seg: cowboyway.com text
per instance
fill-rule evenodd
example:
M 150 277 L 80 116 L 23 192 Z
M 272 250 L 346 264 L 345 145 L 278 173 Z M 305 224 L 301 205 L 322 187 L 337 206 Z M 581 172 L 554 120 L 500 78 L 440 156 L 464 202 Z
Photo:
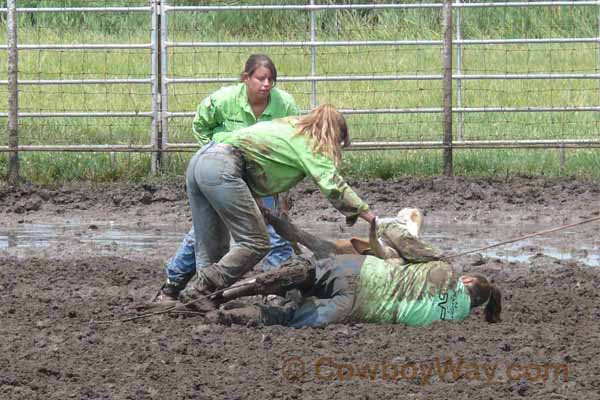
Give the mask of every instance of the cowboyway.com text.
M 314 360 L 306 360 L 301 357 L 283 357 L 281 374 L 287 381 L 298 381 L 307 378 L 323 381 L 343 381 L 360 380 L 375 381 L 379 380 L 390 381 L 404 380 L 426 385 L 435 381 L 442 381 L 449 382 L 462 380 L 471 381 L 477 381 L 490 384 L 503 382 L 525 380 L 533 382 L 552 382 L 557 383 L 569 381 L 569 365 L 565 363 L 555 363 L 515 362 L 507 363 L 484 361 L 486 362 L 468 361 L 461 357 L 434 358 L 426 361 L 407 361 L 397 362 L 389 360 L 372 360 L 344 361 L 328 356 L 322 356 Z

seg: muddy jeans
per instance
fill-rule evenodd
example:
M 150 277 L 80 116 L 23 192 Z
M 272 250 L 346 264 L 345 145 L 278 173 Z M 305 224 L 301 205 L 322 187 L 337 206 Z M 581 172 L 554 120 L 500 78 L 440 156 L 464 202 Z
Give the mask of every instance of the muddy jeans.
M 263 308 L 263 313 L 272 314 L 265 316 L 265 320 L 298 328 L 307 326 L 312 327 L 322 327 L 329 324 L 345 322 L 350 318 L 353 309 L 356 285 L 362 264 L 365 258 L 364 256 L 345 255 L 326 259 L 319 262 L 316 272 L 317 276 L 316 282 L 296 310 L 290 316 L 291 320 L 280 322 L 284 310 L 279 310 L 275 307 Z
M 184 287 L 196 272 L 196 267 L 197 263 L 195 249 L 195 236 L 194 227 L 186 234 L 175 255 L 168 262 L 165 269 L 167 277 L 170 282 L 175 283 L 180 287 Z M 270 243 L 270 250 L 263 260 L 262 265 L 263 271 L 271 270 L 278 267 L 292 256 L 293 251 L 290 243 L 279 236 L 271 225 L 267 225 Z M 279 214 L 279 208 L 273 196 L 267 197 L 261 199 L 263 206 L 275 214 Z
M 188 196 L 192 213 L 195 247 L 195 257 L 198 275 L 216 289 L 228 286 L 236 281 L 262 259 L 269 250 L 269 240 L 266 226 L 263 217 L 249 188 L 244 180 L 245 166 L 240 152 L 232 146 L 211 142 L 196 153 L 189 163 L 186 175 Z M 230 234 L 234 243 L 230 249 Z

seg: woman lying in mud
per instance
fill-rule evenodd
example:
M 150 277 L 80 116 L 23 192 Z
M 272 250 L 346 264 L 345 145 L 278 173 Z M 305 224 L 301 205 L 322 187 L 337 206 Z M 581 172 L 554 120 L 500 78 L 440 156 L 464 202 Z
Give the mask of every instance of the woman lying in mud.
M 329 324 L 350 322 L 399 323 L 411 326 L 425 326 L 437 321 L 465 320 L 473 308 L 484 305 L 484 319 L 490 323 L 500 322 L 501 292 L 480 274 L 469 274 L 458 277 L 450 264 L 440 260 L 421 263 L 405 264 L 399 259 L 384 260 L 374 256 L 340 255 L 318 262 L 313 285 L 301 295 L 296 291 L 289 292 L 285 299 L 275 304 L 248 304 L 238 303 L 226 304 L 223 309 L 209 313 L 206 317 L 212 322 L 230 324 L 243 324 L 284 325 L 292 327 L 322 327 Z
M 488 323 L 500 322 L 501 304 L 501 292 L 483 276 L 478 274 L 457 275 L 451 264 L 441 259 L 440 253 L 419 239 L 423 214 L 417 209 L 404 208 L 395 218 L 376 219 L 371 225 L 369 241 L 354 238 L 348 241 L 329 242 L 301 230 L 289 222 L 266 213 L 266 217 L 282 237 L 306 245 L 320 261 L 309 261 L 304 258 L 297 258 L 292 261 L 298 264 L 290 268 L 304 268 L 315 273 L 307 275 L 308 285 L 302 285 L 302 295 L 293 290 L 278 304 L 226 304 L 223 309 L 209 314 L 208 318 L 214 322 L 243 324 L 256 323 L 267 325 L 279 324 L 294 327 L 319 327 L 334 323 L 349 322 L 401 323 L 411 326 L 425 326 L 435 321 L 462 320 L 468 317 L 472 309 L 485 304 L 484 317 Z
M 229 286 L 247 272 L 263 258 L 269 249 L 269 239 L 265 222 L 255 198 L 288 191 L 305 177 L 311 177 L 323 193 L 340 212 L 345 215 L 348 224 L 353 224 L 359 217 L 370 223 L 376 218 L 365 202 L 360 199 L 336 171 L 341 159 L 341 147 L 349 145 L 350 139 L 345 119 L 332 105 L 321 105 L 305 116 L 289 117 L 268 122 L 264 122 L 226 134 L 216 133 L 210 142 L 195 154 L 189 163 L 186 175 L 187 190 L 192 213 L 195 242 L 197 273 L 190 285 L 180 293 L 179 298 L 186 303 L 194 301 L 194 308 L 203 310 L 215 307 L 204 295 Z M 235 243 L 229 248 L 230 234 Z

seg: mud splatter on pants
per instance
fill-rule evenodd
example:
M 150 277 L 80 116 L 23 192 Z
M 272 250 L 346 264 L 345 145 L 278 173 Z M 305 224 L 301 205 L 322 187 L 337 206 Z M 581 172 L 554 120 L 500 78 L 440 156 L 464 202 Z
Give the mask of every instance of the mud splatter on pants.
M 167 278 L 170 282 L 175 283 L 183 289 L 196 272 L 196 267 L 197 263 L 195 249 L 195 236 L 194 227 L 186 234 L 179 247 L 176 253 L 168 262 L 165 269 Z M 263 272 L 277 268 L 292 256 L 293 252 L 291 244 L 279 236 L 271 225 L 267 225 L 270 244 L 270 248 L 262 263 Z M 280 211 L 279 206 L 271 195 L 261 199 L 263 207 L 268 208 L 273 214 L 278 215 Z
M 284 308 L 279 309 L 275 306 L 262 307 L 263 319 L 266 325 L 275 324 L 281 324 L 293 327 L 321 327 L 333 323 L 346 322 L 352 313 L 357 281 L 365 256 L 347 255 L 349 256 L 338 256 L 320 261 L 316 269 L 316 281 L 312 288 L 306 293 L 305 297 L 293 313 L 289 313 L 287 321 L 282 321 L 281 315 L 287 312 Z
M 189 163 L 186 175 L 187 189 L 191 209 L 195 240 L 195 255 L 198 275 L 216 289 L 229 286 L 247 272 L 265 256 L 269 248 L 269 240 L 266 226 L 259 208 L 249 188 L 244 180 L 245 168 L 243 158 L 238 150 L 229 145 L 211 142 L 196 153 Z M 230 235 L 234 242 L 230 249 Z

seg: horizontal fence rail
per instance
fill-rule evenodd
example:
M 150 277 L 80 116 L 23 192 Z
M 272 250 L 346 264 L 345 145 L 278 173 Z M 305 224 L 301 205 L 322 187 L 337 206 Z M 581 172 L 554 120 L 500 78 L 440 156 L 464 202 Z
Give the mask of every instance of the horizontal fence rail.
M 387 41 L 297 41 L 275 42 L 169 42 L 164 43 L 166 48 L 226 48 L 230 47 L 234 48 L 257 47 L 333 47 L 356 46 L 389 46 L 393 45 L 402 46 L 440 46 L 444 43 L 439 40 L 391 40 Z M 452 44 L 463 45 L 480 45 L 503 44 L 553 44 L 576 43 L 600 43 L 600 37 L 596 38 L 560 38 L 506 39 L 454 40 Z
M 41 44 L 37 45 L 31 44 L 24 44 L 16 46 L 18 50 L 98 50 L 121 49 L 152 49 L 151 44 L 67 44 L 63 45 L 55 44 Z M 9 46 L 0 45 L 0 50 L 7 50 Z
M 505 141 L 500 140 L 496 141 L 454 141 L 451 147 L 461 149 L 496 149 L 503 148 L 507 149 L 532 148 L 574 149 L 579 148 L 600 148 L 600 140 L 533 140 Z M 87 145 L 45 146 L 23 145 L 18 147 L 18 151 L 43 152 L 151 152 L 157 151 L 151 145 L 141 146 L 115 145 Z M 361 142 L 355 143 L 346 150 L 350 151 L 381 150 L 421 150 L 442 149 L 446 147 L 442 141 L 392 142 L 376 141 L 378 142 Z M 198 150 L 197 144 L 187 143 L 167 143 L 167 147 L 162 151 L 169 152 L 194 152 Z M 7 146 L 0 146 L 0 153 L 14 151 Z
M 59 79 L 53 80 L 20 80 L 19 83 L 21 85 L 77 85 L 88 84 L 101 85 L 108 84 L 106 85 L 119 84 L 147 84 L 152 82 L 152 79 L 147 79 L 75 79 L 69 79 L 63 80 Z M 8 81 L 0 81 L 0 85 L 6 85 Z
M 17 116 L 24 118 L 38 118 L 71 117 L 75 118 L 78 117 L 121 117 L 125 118 L 138 117 L 152 117 L 155 115 L 151 112 L 53 112 L 55 113 L 47 112 L 32 113 L 30 112 L 19 112 Z M 6 117 L 9 115 L 6 113 L 0 113 L 0 117 Z
M 105 13 L 142 12 L 149 12 L 152 8 L 149 6 L 143 6 L 141 7 L 43 7 L 37 8 L 25 7 L 21 8 L 17 7 L 16 10 L 17 13 L 59 13 L 70 12 L 89 13 L 100 12 Z M 0 8 L 0 13 L 7 13 L 9 9 L 5 8 Z
M 464 113 L 489 113 L 518 112 L 522 113 L 537 112 L 600 112 L 600 106 L 594 106 L 592 107 L 558 107 L 554 108 L 548 107 L 527 107 L 523 108 L 509 107 L 489 107 L 471 108 L 467 107 L 453 108 L 453 111 Z M 444 109 L 440 107 L 438 108 L 426 108 L 404 109 L 338 109 L 343 115 L 380 114 L 440 114 Z M 166 117 L 171 118 L 194 117 L 196 112 L 167 112 Z M 301 110 L 301 113 L 306 113 L 311 110 Z
M 318 81 L 322 82 L 331 81 L 372 81 L 395 80 L 399 81 L 406 80 L 418 81 L 435 80 L 443 80 L 443 75 L 342 75 L 340 76 L 316 76 L 282 77 L 277 80 L 281 82 L 303 82 Z M 600 73 L 588 74 L 580 74 L 574 73 L 572 74 L 488 74 L 456 75 L 452 78 L 455 80 L 520 80 L 531 79 L 535 80 L 546 79 L 600 79 Z M 178 83 L 216 83 L 235 82 L 238 80 L 227 78 L 166 78 L 167 84 Z
M 134 51 L 147 52 L 146 61 L 150 67 L 145 77 L 95 77 L 76 79 L 60 76 L 56 79 L 18 79 L 18 87 L 77 87 L 86 85 L 132 87 L 150 87 L 144 110 L 126 111 L 117 108 L 100 111 L 42 110 L 17 111 L 18 119 L 101 118 L 142 118 L 150 121 L 151 132 L 150 143 L 142 145 L 104 144 L 74 145 L 36 145 L 0 146 L 0 152 L 153 152 L 152 170 L 159 170 L 162 152 L 194 151 L 198 146 L 194 143 L 173 143 L 170 137 L 170 125 L 177 119 L 191 119 L 195 114 L 193 108 L 182 112 L 170 103 L 179 95 L 170 92 L 191 86 L 229 84 L 240 81 L 237 77 L 186 75 L 177 74 L 172 59 L 176 50 L 210 51 L 263 49 L 270 50 L 305 49 L 311 52 L 311 74 L 279 76 L 278 82 L 291 85 L 306 83 L 310 84 L 311 107 L 315 105 L 319 96 L 319 87 L 328 83 L 429 82 L 444 82 L 441 57 L 437 74 L 426 70 L 414 73 L 391 73 L 387 71 L 368 73 L 341 73 L 319 70 L 318 52 L 338 49 L 376 49 L 380 48 L 409 49 L 439 48 L 457 53 L 450 80 L 454 84 L 455 100 L 450 110 L 457 116 L 458 126 L 455 130 L 458 138 L 449 145 L 441 140 L 401 140 L 354 141 L 350 150 L 456 149 L 551 148 L 600 148 L 600 137 L 581 139 L 570 138 L 545 140 L 531 139 L 505 140 L 467 140 L 463 137 L 465 118 L 470 115 L 499 115 L 503 113 L 530 114 L 554 113 L 563 115 L 578 112 L 592 115 L 600 111 L 597 95 L 596 104 L 568 105 L 469 106 L 465 100 L 466 84 L 477 81 L 489 82 L 556 81 L 600 81 L 600 67 L 594 70 L 503 72 L 466 70 L 463 59 L 465 52 L 481 46 L 511 46 L 515 48 L 557 45 L 594 45 L 600 61 L 600 35 L 589 37 L 475 38 L 463 38 L 462 30 L 467 24 L 462 17 L 469 10 L 554 7 L 593 7 L 600 11 L 600 1 L 557 1 L 466 3 L 456 0 L 452 3 L 386 4 L 316 4 L 313 0 L 304 5 L 205 5 L 185 6 L 171 5 L 169 0 L 150 0 L 147 6 L 125 7 L 16 7 L 16 14 L 59 13 L 75 13 L 146 14 L 150 16 L 147 40 L 134 40 L 139 43 L 18 43 L 15 48 L 19 53 L 49 51 L 65 53 L 73 51 Z M 318 12 L 347 11 L 375 11 L 379 12 L 433 10 L 442 13 L 444 6 L 450 7 L 455 23 L 451 43 L 438 39 L 364 40 L 317 40 L 315 18 Z M 199 41 L 176 40 L 171 18 L 188 13 L 218 13 L 293 11 L 308 13 L 312 20 L 309 28 L 310 40 L 227 40 L 222 41 L 199 37 Z M 376 107 L 339 107 L 346 116 L 439 115 L 449 111 L 442 106 L 403 107 L 400 103 Z M 11 79 L 0 79 L 0 88 L 8 87 Z M 10 113 L 0 109 L 0 118 L 8 118 Z M 0 52 L 8 52 L 11 47 L 0 44 Z M 0 7 L 0 16 L 10 10 Z M 442 104 L 441 88 L 438 103 Z
M 300 10 L 311 11 L 334 10 L 349 10 L 353 9 L 358 10 L 395 9 L 442 9 L 443 3 L 423 3 L 421 4 L 344 4 L 302 5 L 241 5 L 219 6 L 172 6 L 168 5 L 164 6 L 164 11 L 176 11 L 185 12 L 196 11 L 200 12 L 217 11 L 251 11 L 274 10 Z M 563 6 L 598 6 L 598 1 L 583 0 L 581 1 L 562 1 L 510 2 L 478 3 L 453 3 L 453 7 L 458 8 L 485 8 L 508 7 L 534 7 Z
M 117 152 L 156 152 L 156 149 L 151 145 L 139 145 L 137 146 L 121 145 L 48 145 L 22 145 L 18 147 L 18 151 L 39 152 L 108 152 L 112 153 Z M 0 152 L 6 152 L 15 151 L 7 146 L 0 146 Z

